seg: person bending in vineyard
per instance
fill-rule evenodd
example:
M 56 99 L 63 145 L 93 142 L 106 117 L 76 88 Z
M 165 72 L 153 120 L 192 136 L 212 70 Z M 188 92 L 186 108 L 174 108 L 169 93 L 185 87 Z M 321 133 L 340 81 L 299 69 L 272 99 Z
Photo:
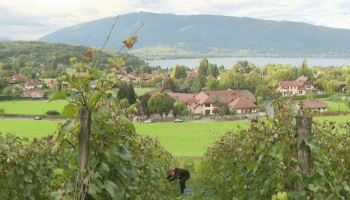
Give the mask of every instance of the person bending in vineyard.
M 181 190 L 181 194 L 183 194 L 186 187 L 185 188 L 185 183 L 190 177 L 190 172 L 186 169 L 176 168 L 170 167 L 169 170 L 169 177 L 168 175 L 167 180 L 170 182 L 175 180 L 176 179 L 180 179 L 179 183 L 180 185 Z

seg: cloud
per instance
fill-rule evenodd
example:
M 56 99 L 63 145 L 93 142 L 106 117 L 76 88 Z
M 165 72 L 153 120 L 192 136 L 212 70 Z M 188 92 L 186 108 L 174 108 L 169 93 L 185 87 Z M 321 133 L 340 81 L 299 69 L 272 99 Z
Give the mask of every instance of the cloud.
M 47 34 L 68 26 L 72 26 L 81 23 L 124 14 L 141 11 L 159 13 L 170 13 L 182 15 L 205 14 L 255 18 L 269 20 L 302 22 L 316 25 L 350 29 L 350 1 L 346 0 L 281 0 L 277 1 L 273 0 L 194 0 L 136 0 L 132 1 L 126 0 L 102 0 L 98 1 L 94 0 L 33 0 L 29 1 L 23 0 L 0 1 L 0 37 L 9 37 L 13 40 L 35 40 Z

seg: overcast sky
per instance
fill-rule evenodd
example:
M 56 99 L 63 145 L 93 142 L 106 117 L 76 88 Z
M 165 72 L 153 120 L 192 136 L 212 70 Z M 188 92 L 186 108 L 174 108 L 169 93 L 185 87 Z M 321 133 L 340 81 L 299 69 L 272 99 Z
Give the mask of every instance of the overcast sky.
M 135 12 L 143 11 L 157 13 L 169 13 L 181 15 L 210 14 L 242 17 L 246 17 L 279 21 L 287 21 L 304 22 L 310 24 L 338 28 L 350 29 L 350 0 L 248 0 L 0 0 L 0 37 L 8 37 L 12 40 L 36 40 L 59 29 L 80 23 Z

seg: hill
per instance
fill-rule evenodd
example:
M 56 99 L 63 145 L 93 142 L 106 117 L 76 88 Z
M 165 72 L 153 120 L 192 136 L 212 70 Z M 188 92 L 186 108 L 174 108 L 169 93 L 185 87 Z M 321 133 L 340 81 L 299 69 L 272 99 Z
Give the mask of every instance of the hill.
M 0 41 L 11 41 L 11 39 L 7 37 L 2 37 L 1 36 Z
M 189 57 L 198 58 L 204 56 L 218 57 L 237 56 L 258 56 L 281 57 L 329 57 L 331 58 L 350 57 L 350 41 L 348 37 L 350 34 L 350 30 L 330 28 L 326 27 L 310 25 L 305 23 L 291 22 L 285 21 L 279 22 L 268 20 L 260 20 L 256 19 L 209 15 L 185 15 L 163 14 L 155 14 L 141 29 L 138 33 L 139 41 L 133 48 L 131 52 L 142 57 L 147 56 L 154 59 L 165 58 Z M 96 47 L 100 48 L 108 34 L 115 17 L 112 17 L 79 24 L 59 30 L 43 37 L 38 41 L 82 45 Z M 144 20 L 145 21 L 152 13 L 140 12 L 122 15 L 119 19 L 111 36 L 105 48 L 115 50 L 119 48 L 123 39 L 130 37 Z
M 0 40 L 0 72 L 4 65 L 7 70 L 13 70 L 17 73 L 19 73 L 21 68 L 26 66 L 33 67 L 33 69 L 40 68 L 42 63 L 46 63 L 45 64 L 43 71 L 55 71 L 59 68 L 56 65 L 60 63 L 68 67 L 72 64 L 69 63 L 69 58 L 73 57 L 77 57 L 77 61 L 82 61 L 85 54 L 89 47 L 78 45 L 56 44 L 42 42 L 32 41 L 23 41 L 1 42 Z M 122 52 L 121 54 L 125 62 L 125 66 L 132 66 L 137 68 L 146 63 L 137 57 L 128 53 Z M 104 68 L 108 62 L 107 59 L 115 54 L 115 51 L 107 50 L 101 54 L 98 67 L 100 69 L 104 69 Z M 96 56 L 93 58 L 96 59 L 98 51 L 96 49 Z M 49 78 L 54 78 L 58 76 L 53 75 Z

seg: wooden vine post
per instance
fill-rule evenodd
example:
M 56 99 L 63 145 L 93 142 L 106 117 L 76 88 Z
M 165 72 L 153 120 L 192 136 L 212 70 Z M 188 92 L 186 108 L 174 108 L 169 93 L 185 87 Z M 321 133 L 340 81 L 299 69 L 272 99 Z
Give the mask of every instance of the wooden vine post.
M 298 159 L 303 159 L 303 163 L 299 165 L 296 166 L 296 168 L 299 172 L 304 173 L 308 173 L 310 169 L 311 164 L 311 151 L 309 147 L 305 145 L 304 144 L 304 148 L 300 148 L 301 143 L 303 143 L 304 139 L 310 137 L 311 135 L 312 117 L 310 116 L 302 115 L 298 115 L 294 118 L 296 118 L 296 127 L 298 136 L 298 140 L 297 151 Z M 303 188 L 298 186 L 298 190 L 301 191 L 306 190 Z M 295 199 L 299 199 L 297 196 Z
M 86 170 L 86 174 L 80 174 L 80 180 L 79 178 L 80 186 L 80 199 L 83 200 L 87 200 L 92 199 L 91 195 L 90 195 L 86 192 L 88 188 L 87 189 L 87 185 L 83 184 L 84 179 L 86 178 L 89 172 L 89 142 L 91 126 L 91 111 L 87 108 L 84 107 L 79 110 L 79 119 L 80 123 L 79 136 L 79 166 L 81 170 Z

